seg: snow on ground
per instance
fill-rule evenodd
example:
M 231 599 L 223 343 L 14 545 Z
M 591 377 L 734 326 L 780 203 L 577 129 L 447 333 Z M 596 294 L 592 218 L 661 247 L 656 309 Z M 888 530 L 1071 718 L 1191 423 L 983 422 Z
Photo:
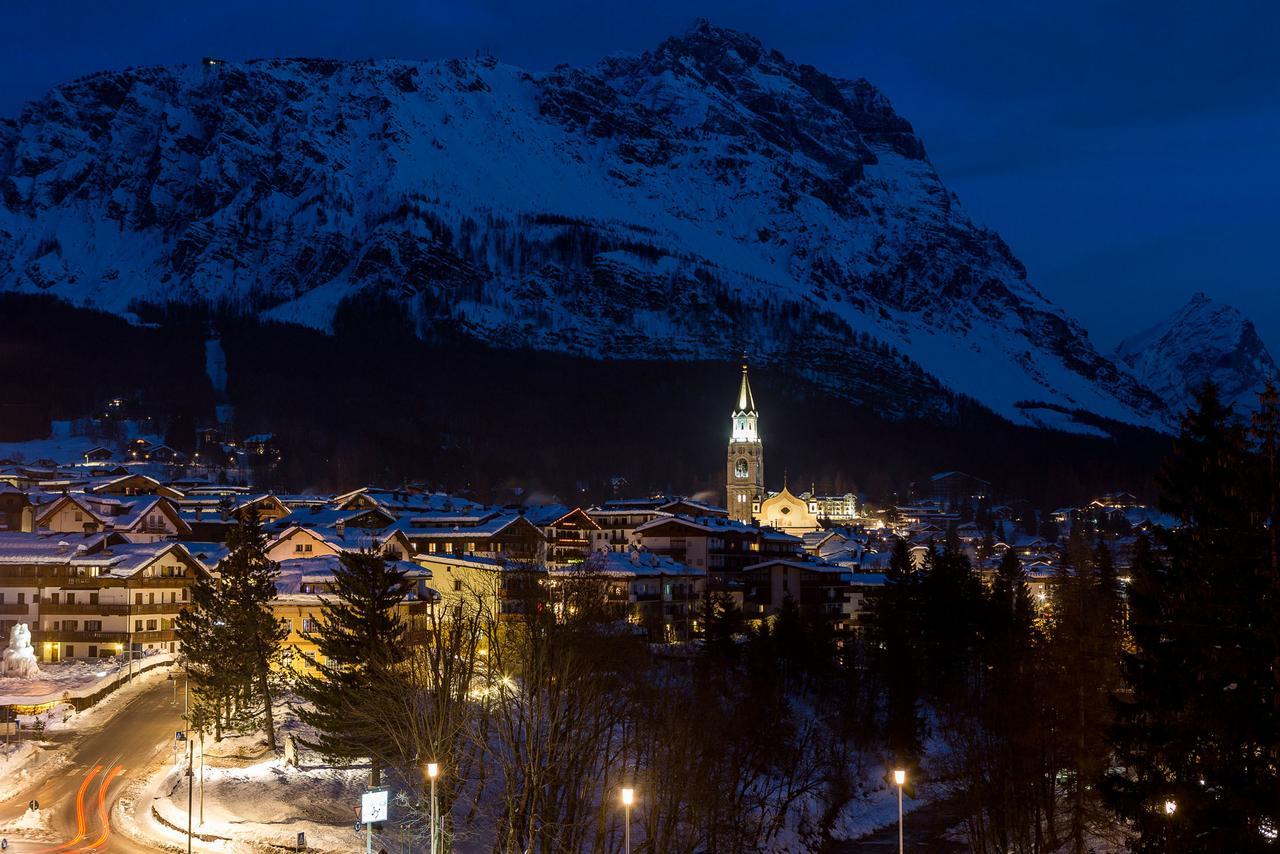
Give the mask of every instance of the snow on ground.
M 199 822 L 200 785 L 198 760 L 193 799 L 196 806 L 194 830 L 201 838 L 192 843 L 197 850 L 234 851 L 259 850 L 263 845 L 294 846 L 298 832 L 305 832 L 309 851 L 347 851 L 360 841 L 355 835 L 353 806 L 358 804 L 369 777 L 366 769 L 336 769 L 327 767 L 293 768 L 274 755 L 242 766 L 209 764 L 204 771 L 204 822 Z M 148 780 L 134 799 L 135 807 L 127 818 L 135 832 L 146 838 L 181 844 L 186 842 L 187 796 L 182 762 L 165 765 Z
M 885 780 L 892 770 L 876 761 L 864 764 L 860 793 L 839 814 L 832 829 L 832 837 L 838 840 L 856 840 L 897 822 L 897 789 Z M 928 780 L 914 786 L 914 798 L 903 795 L 903 815 L 950 794 L 950 785 L 943 781 Z M 940 776 L 939 772 L 947 757 L 949 749 L 943 741 L 935 735 L 926 741 L 921 771 L 926 778 Z
M 71 421 L 53 421 L 51 435 L 45 438 L 21 442 L 0 443 L 0 458 L 9 458 L 20 462 L 33 463 L 42 458 L 57 461 L 81 461 L 83 453 L 103 443 L 82 435 L 73 435 Z
M 128 678 L 129 660 L 125 655 L 106 658 L 68 661 L 54 664 L 46 663 L 40 665 L 40 675 L 35 678 L 0 677 L 0 705 L 39 705 L 64 699 L 91 695 L 115 681 Z M 135 675 L 139 668 L 153 665 L 161 656 L 148 656 L 132 659 Z M 166 654 L 163 661 L 173 658 Z
M 51 423 L 51 434 L 46 438 L 17 442 L 0 442 L 0 459 L 11 459 L 21 463 L 34 463 L 40 460 L 51 460 L 58 463 L 81 463 L 85 452 L 99 446 L 118 449 L 120 442 L 94 438 L 77 431 L 75 422 L 67 420 L 56 420 Z M 160 443 L 160 435 L 147 431 L 139 422 L 125 421 L 120 424 L 121 434 L 130 438 L 142 438 L 153 443 Z
M 51 840 L 55 838 L 50 822 L 56 812 L 56 807 L 42 805 L 42 809 L 36 810 L 27 809 L 15 819 L 0 827 L 0 836 L 19 836 L 25 839 L 46 839 Z M 6 784 L 6 799 L 17 792 L 18 788 Z M 21 785 L 25 786 L 30 780 L 24 779 Z M 30 747 L 35 750 L 30 744 L 23 747 Z

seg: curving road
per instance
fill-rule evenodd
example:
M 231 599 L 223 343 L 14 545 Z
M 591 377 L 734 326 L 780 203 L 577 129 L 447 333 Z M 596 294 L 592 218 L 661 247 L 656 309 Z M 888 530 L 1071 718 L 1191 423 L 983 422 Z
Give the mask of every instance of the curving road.
M 48 823 L 60 842 L 26 840 L 10 835 L 8 852 L 15 854 L 70 854 L 74 852 L 105 852 L 135 854 L 160 850 L 136 843 L 113 830 L 109 819 L 115 804 L 130 782 L 141 779 L 160 753 L 171 750 L 175 731 L 183 727 L 181 699 L 175 707 L 170 683 L 162 679 L 133 698 L 102 727 L 83 735 L 73 735 L 72 762 L 0 805 L 0 825 L 9 825 L 23 815 L 31 798 L 39 801 L 42 811 L 51 812 Z

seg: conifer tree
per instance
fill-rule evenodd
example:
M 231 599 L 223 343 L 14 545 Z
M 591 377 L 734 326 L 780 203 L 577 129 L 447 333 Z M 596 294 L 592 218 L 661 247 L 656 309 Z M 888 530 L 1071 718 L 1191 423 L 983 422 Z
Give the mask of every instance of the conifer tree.
M 977 851 L 985 845 L 1000 851 L 1038 850 L 1033 844 L 1044 815 L 1050 810 L 1040 804 L 1043 793 L 1045 717 L 1039 713 L 1039 681 L 1035 671 L 1037 638 L 1035 614 L 1022 563 L 1012 549 L 1006 551 L 996 573 L 986 605 L 975 701 L 972 708 L 963 705 L 951 710 L 961 772 L 968 783 L 969 829 Z
M 920 640 L 923 619 L 920 596 L 920 580 L 905 540 L 900 538 L 895 541 L 883 588 L 871 603 L 870 619 L 867 627 L 872 664 L 885 691 L 885 740 L 892 759 L 903 766 L 914 767 L 923 751 L 923 723 L 920 705 L 923 662 Z
M 278 693 L 276 684 L 283 655 L 282 643 L 289 629 L 275 618 L 272 607 L 280 567 L 266 556 L 267 537 L 255 512 L 251 507 L 229 533 L 227 543 L 230 552 L 220 564 L 220 603 L 218 615 L 226 625 L 218 628 L 230 638 L 245 686 L 246 704 L 241 707 L 247 722 L 255 724 L 262 719 L 268 746 L 273 750 L 277 747 L 274 719 L 274 700 Z
M 1244 430 L 1210 384 L 1203 387 L 1187 416 L 1161 478 L 1161 507 L 1180 523 L 1164 537 L 1167 553 L 1161 560 L 1144 548 L 1135 562 L 1130 606 L 1133 650 L 1123 661 L 1129 693 L 1117 707 L 1118 722 L 1114 730 L 1115 753 L 1124 770 L 1108 776 L 1108 793 L 1113 805 L 1137 829 L 1132 848 L 1140 852 L 1266 851 L 1273 847 L 1269 837 L 1280 824 L 1280 770 L 1275 759 L 1280 730 L 1274 666 L 1279 648 L 1274 628 L 1275 601 L 1264 525 L 1266 498 L 1259 494 L 1256 457 L 1247 446 Z
M 946 549 L 940 552 L 929 548 L 920 586 L 923 619 L 922 634 L 924 641 L 930 692 L 936 700 L 943 702 L 958 699 L 967 688 L 968 670 L 973 661 L 985 604 L 984 592 L 967 555 L 955 549 Z
M 276 691 L 275 681 L 287 629 L 275 620 L 271 608 L 278 566 L 265 557 L 266 536 L 256 515 L 251 509 L 229 532 L 227 543 L 229 553 L 219 565 L 219 578 L 201 578 L 193 585 L 191 607 L 180 613 L 175 626 L 182 647 L 199 714 L 213 724 L 215 738 L 221 738 L 225 727 L 254 729 L 262 723 L 269 746 L 275 750 L 276 742 L 272 707 Z
M 396 609 L 408 595 L 405 572 L 377 553 L 343 553 L 333 579 L 333 596 L 323 599 L 318 629 L 308 637 L 317 645 L 317 654 L 305 656 L 312 673 L 300 678 L 297 691 L 302 702 L 295 710 L 300 720 L 316 729 L 316 738 L 302 743 L 333 759 L 346 760 L 370 757 L 372 785 L 379 785 L 381 748 L 386 722 L 370 720 L 367 710 L 387 707 L 378 698 L 401 689 L 398 669 L 408 654 L 406 627 Z
M 237 658 L 240 648 L 232 638 L 220 582 L 213 574 L 198 577 L 190 589 L 191 604 L 179 613 L 175 621 L 175 631 L 180 644 L 190 686 L 193 715 L 211 723 L 216 741 L 221 739 L 226 718 L 226 711 L 243 682 L 243 668 Z

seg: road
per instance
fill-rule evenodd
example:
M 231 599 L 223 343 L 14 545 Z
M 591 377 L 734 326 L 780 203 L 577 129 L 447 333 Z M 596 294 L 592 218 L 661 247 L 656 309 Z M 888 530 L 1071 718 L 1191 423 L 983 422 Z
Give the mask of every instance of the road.
M 114 805 L 131 781 L 141 780 L 159 752 L 171 750 L 175 731 L 183 727 L 181 697 L 176 705 L 172 702 L 172 684 L 162 679 L 133 698 L 101 728 L 74 738 L 72 762 L 0 806 L 0 824 L 8 825 L 23 815 L 31 798 L 39 801 L 42 811 L 53 810 L 49 824 L 62 844 L 9 837 L 9 853 L 41 852 L 67 854 L 74 851 L 137 854 L 158 850 L 134 843 L 113 829 L 109 821 Z

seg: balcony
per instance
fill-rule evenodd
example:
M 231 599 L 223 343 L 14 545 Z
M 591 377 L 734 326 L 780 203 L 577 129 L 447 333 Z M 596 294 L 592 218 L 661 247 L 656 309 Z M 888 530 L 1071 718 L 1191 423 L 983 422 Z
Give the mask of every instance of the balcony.
M 44 642 L 69 643 L 83 642 L 94 643 L 127 643 L 128 633 L 123 631 L 50 630 L 40 630 L 32 633 L 32 643 L 37 645 Z
M 171 629 L 170 630 L 134 631 L 131 636 L 134 643 L 156 642 L 173 641 L 177 641 L 176 631 Z
M 132 604 L 130 613 L 135 614 L 177 614 L 186 607 L 187 603 L 183 602 L 166 602 L 160 603 Z
M 0 603 L 0 615 L 8 614 L 25 615 L 29 614 L 30 603 Z
M 72 576 L 66 577 L 45 578 L 42 586 L 59 587 L 66 589 L 96 589 L 104 587 L 157 588 L 178 588 L 192 584 L 194 579 L 182 576 L 125 579 L 106 576 Z
M 63 614 L 114 615 L 124 615 L 128 613 L 128 606 L 121 603 L 55 603 L 47 599 L 40 602 L 40 616 Z

